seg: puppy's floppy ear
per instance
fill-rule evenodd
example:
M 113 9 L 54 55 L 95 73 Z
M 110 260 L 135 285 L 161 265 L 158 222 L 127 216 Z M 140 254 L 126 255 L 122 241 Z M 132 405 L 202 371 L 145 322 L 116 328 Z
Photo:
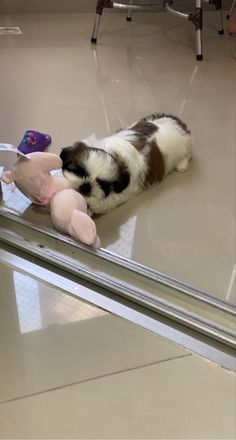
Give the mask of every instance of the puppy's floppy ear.
M 74 146 L 67 147 L 62 149 L 60 156 L 62 160 L 63 164 L 62 169 L 73 173 L 77 175 L 82 178 L 88 177 L 88 174 L 84 164 L 84 160 L 89 153 L 89 150 L 87 145 L 82 142 L 77 142 L 72 145 Z
M 66 161 L 72 158 L 75 159 L 76 157 L 77 161 L 81 155 L 86 153 L 88 149 L 88 147 L 85 143 L 81 142 L 76 142 L 71 146 L 70 146 L 62 148 L 62 150 L 60 154 L 62 161 Z
M 114 192 L 119 193 L 120 193 L 125 190 L 128 186 L 130 182 L 130 175 L 128 170 L 122 163 L 121 166 L 119 168 L 119 172 L 117 180 L 113 182 L 113 188 Z
M 86 152 L 86 149 L 87 151 L 89 147 L 84 142 L 80 141 L 76 142 L 75 142 L 72 147 L 74 152 L 74 153 L 81 154 Z

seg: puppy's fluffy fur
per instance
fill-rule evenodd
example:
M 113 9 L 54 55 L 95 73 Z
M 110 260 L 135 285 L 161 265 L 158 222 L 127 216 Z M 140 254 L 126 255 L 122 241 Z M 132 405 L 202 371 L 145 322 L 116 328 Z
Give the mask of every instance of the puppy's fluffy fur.
M 192 155 L 192 137 L 189 129 L 179 118 L 166 114 L 153 114 L 140 120 L 124 130 L 120 130 L 112 135 L 96 142 L 96 146 L 91 145 L 90 141 L 77 142 L 72 146 L 64 148 L 61 153 L 61 158 L 63 162 L 63 170 L 65 177 L 71 182 L 72 187 L 83 194 L 92 212 L 98 214 L 108 212 L 142 191 L 149 186 L 159 182 L 173 170 L 184 172 L 187 168 Z

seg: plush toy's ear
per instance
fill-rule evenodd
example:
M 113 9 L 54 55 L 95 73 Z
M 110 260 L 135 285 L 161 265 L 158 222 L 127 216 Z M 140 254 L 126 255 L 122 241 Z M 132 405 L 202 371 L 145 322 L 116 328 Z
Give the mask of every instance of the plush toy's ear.
M 62 168 L 62 161 L 59 156 L 53 153 L 44 153 L 48 155 L 46 155 L 44 161 L 44 163 L 49 170 L 54 169 L 58 169 Z
M 68 229 L 69 234 L 76 239 L 87 245 L 96 247 L 100 247 L 100 241 L 97 235 L 96 226 L 94 222 L 87 214 L 83 212 L 78 210 L 74 210 L 71 218 L 71 222 Z
M 53 153 L 52 153 L 35 152 L 30 155 L 32 160 L 34 161 L 34 166 L 38 165 L 38 169 L 39 168 L 47 172 L 56 169 L 54 170 L 59 169 L 62 167 L 62 161 L 59 157 L 59 156 Z
M 11 171 L 7 171 L 3 173 L 1 177 L 1 180 L 6 183 L 8 184 L 14 182 L 14 181 Z

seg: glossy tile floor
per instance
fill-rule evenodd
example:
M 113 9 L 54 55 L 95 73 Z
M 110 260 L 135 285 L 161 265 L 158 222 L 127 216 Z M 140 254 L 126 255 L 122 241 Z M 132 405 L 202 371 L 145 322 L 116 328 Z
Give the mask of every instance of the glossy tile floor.
M 236 375 L 169 343 L 159 337 L 102 310 L 71 297 L 15 269 L 13 255 L 11 267 L 0 261 L 0 439 L 67 438 L 156 438 L 191 439 L 195 438 L 210 439 L 235 438 L 236 432 L 235 410 L 236 404 Z
M 204 42 L 204 61 L 200 63 L 195 62 L 194 45 L 194 31 L 191 25 L 165 13 L 151 14 L 136 14 L 132 24 L 126 23 L 124 15 L 105 13 L 103 19 L 97 48 L 91 47 L 89 41 L 94 17 L 90 14 L 0 16 L 0 24 L 21 25 L 24 34 L 16 37 L 0 37 L 1 77 L 0 141 L 18 144 L 25 130 L 31 128 L 51 133 L 54 141 L 48 150 L 58 152 L 62 146 L 66 146 L 93 133 L 98 137 L 104 136 L 140 117 L 155 111 L 173 112 L 183 118 L 189 125 L 195 138 L 194 157 L 188 172 L 183 175 L 175 173 L 170 176 L 158 187 L 153 188 L 112 212 L 96 220 L 103 247 L 213 293 L 223 299 L 236 303 L 235 284 L 235 119 L 235 92 L 236 64 L 233 58 L 236 41 L 227 36 L 219 37 L 216 31 L 215 13 L 205 13 Z M 33 214 L 29 208 L 25 215 L 47 224 L 48 218 Z M 22 211 L 26 210 L 27 202 L 14 199 L 14 207 Z M 5 203 L 12 205 L 5 193 Z

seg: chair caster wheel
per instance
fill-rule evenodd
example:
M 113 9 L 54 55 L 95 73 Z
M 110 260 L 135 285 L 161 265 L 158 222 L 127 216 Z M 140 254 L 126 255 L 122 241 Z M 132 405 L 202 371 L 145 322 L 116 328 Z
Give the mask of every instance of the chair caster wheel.
M 129 22 L 133 21 L 132 20 L 132 17 L 126 17 L 126 21 Z
M 220 30 L 218 32 L 219 35 L 223 35 L 224 33 L 224 29 Z
M 226 19 L 229 20 L 230 16 L 231 15 L 227 14 Z
M 203 55 L 202 54 L 198 54 L 196 57 L 196 58 L 197 61 L 201 61 L 203 59 Z
M 92 36 L 91 41 L 91 43 L 96 44 L 97 42 L 97 38 L 93 38 Z

